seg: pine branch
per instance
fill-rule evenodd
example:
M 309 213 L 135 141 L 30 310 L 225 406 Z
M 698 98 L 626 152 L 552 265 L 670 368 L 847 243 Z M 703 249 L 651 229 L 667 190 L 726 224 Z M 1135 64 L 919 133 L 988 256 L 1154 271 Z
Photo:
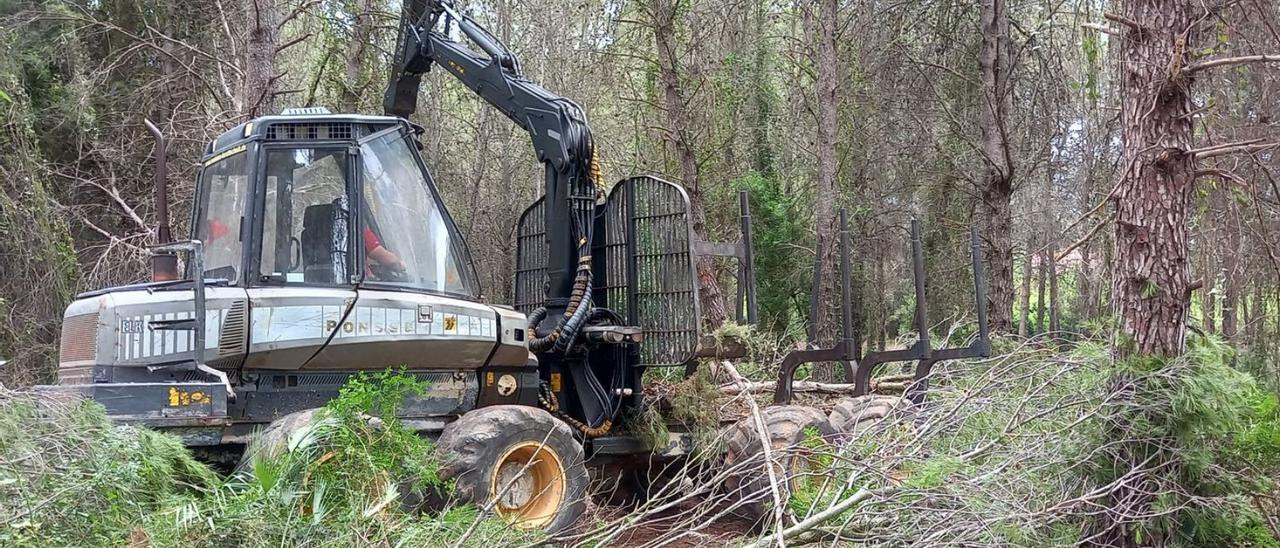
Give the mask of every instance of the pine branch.
M 1086 22 L 1081 24 L 1081 28 L 1096 30 L 1103 33 L 1116 36 L 1120 36 L 1124 34 L 1118 30 L 1099 23 Z
M 1219 67 L 1239 64 L 1263 62 L 1280 62 L 1280 54 L 1261 54 L 1254 55 L 1208 59 L 1199 61 L 1189 64 L 1183 68 L 1183 72 L 1188 74 Z
M 1247 187 L 1248 185 L 1246 181 L 1238 175 L 1228 170 L 1218 169 L 1199 169 L 1194 172 L 1194 178 L 1209 177 L 1219 177 L 1236 183 L 1239 185 Z
M 1191 155 L 1195 161 L 1202 160 L 1218 156 L 1239 153 L 1250 153 L 1257 152 L 1271 148 L 1276 147 L 1278 143 L 1264 143 L 1264 138 L 1258 138 L 1239 142 L 1216 145 L 1189 150 L 1186 154 Z
M 1103 15 L 1105 19 L 1121 24 L 1136 32 L 1141 32 L 1143 29 L 1137 22 L 1117 14 L 1111 13 L 1104 13 Z
M 293 46 L 306 40 L 312 37 L 312 33 L 309 33 L 293 39 L 279 46 L 275 49 L 275 53 L 278 54 Z
M 1115 214 L 1113 213 L 1095 225 L 1086 235 L 1069 246 L 1061 252 L 1054 258 L 1055 262 L 1059 262 L 1069 254 L 1079 247 L 1083 245 L 1093 238 L 1105 226 L 1111 223 L 1115 218 Z

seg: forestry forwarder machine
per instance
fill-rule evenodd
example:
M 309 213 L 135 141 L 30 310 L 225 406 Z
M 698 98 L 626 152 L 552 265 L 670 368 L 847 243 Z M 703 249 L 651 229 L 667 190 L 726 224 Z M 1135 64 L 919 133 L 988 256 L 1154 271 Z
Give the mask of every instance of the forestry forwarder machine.
M 400 367 L 429 386 L 425 394 L 408 398 L 399 411 L 405 425 L 436 439 L 445 456 L 444 475 L 455 479 L 462 498 L 493 506 L 499 515 L 518 526 L 564 531 L 583 513 L 588 487 L 587 462 L 619 455 L 679 455 L 689 444 L 677 434 L 669 447 L 648 447 L 618 427 L 641 402 L 641 373 L 648 367 L 695 364 L 700 338 L 695 257 L 701 252 L 690 227 L 688 194 L 672 183 L 645 176 L 623 179 L 606 192 L 590 130 L 581 107 L 523 78 L 518 60 L 498 39 L 443 0 L 406 0 L 398 45 L 399 53 L 383 105 L 388 116 L 333 115 L 322 109 L 292 109 L 238 125 L 208 145 L 200 167 L 188 241 L 170 241 L 163 134 L 155 126 L 158 223 L 151 282 L 81 293 L 64 313 L 58 385 L 45 390 L 86 396 L 100 402 L 114 419 L 171 432 L 210 459 L 236 462 L 257 431 L 280 439 L 328 401 L 356 372 Z M 419 153 L 421 128 L 405 120 L 415 110 L 421 77 L 434 65 L 452 75 L 528 132 L 545 173 L 545 195 L 524 212 L 517 227 L 515 308 L 483 304 L 468 251 Z M 771 446 L 795 444 L 806 428 L 835 433 L 826 415 L 810 408 L 784 405 L 765 408 L 764 419 Z M 742 460 L 762 450 L 754 423 L 730 432 L 728 460 Z M 889 411 L 884 402 L 864 395 L 856 421 Z M 758 478 L 736 482 L 743 497 L 764 497 Z M 803 354 L 786 368 L 779 403 L 790 401 L 791 377 Z M 478 50 L 451 38 L 454 25 Z M 185 274 L 178 273 L 178 255 L 185 255 Z

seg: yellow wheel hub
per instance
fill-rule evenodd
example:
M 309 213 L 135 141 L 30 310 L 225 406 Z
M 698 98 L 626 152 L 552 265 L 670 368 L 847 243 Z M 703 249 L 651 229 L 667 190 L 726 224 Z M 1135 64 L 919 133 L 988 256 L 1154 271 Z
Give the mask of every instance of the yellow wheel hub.
M 498 460 L 491 482 L 490 495 L 496 499 L 495 508 L 500 516 L 517 527 L 530 529 L 544 527 L 553 520 L 563 502 L 566 491 L 566 476 L 564 468 L 558 457 L 540 442 L 523 442 L 512 447 Z

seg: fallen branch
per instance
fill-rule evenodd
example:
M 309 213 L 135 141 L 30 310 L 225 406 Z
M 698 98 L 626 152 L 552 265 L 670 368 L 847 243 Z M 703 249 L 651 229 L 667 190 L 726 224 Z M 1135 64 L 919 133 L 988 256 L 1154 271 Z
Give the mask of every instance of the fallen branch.
M 750 382 L 737 371 L 735 366 L 729 361 L 725 360 L 717 362 L 712 362 L 710 374 L 712 379 L 715 379 L 722 375 L 728 377 L 728 381 L 724 384 L 738 384 Z
M 778 539 L 779 544 L 785 546 L 785 539 L 792 538 L 810 530 L 824 522 L 835 517 L 872 497 L 877 492 L 864 488 L 847 498 L 823 511 L 812 515 L 793 526 L 779 532 Z M 770 546 L 773 542 L 773 538 L 759 540 L 755 546 L 762 547 Z M 879 491 L 890 492 L 897 489 L 890 488 Z
M 770 437 L 758 405 L 753 398 L 746 398 L 751 411 L 751 419 L 758 435 L 765 462 L 765 467 L 769 481 L 772 496 L 774 500 L 773 514 L 778 544 L 785 547 L 784 532 L 782 528 L 784 505 L 779 485 L 780 483 L 775 470 Z

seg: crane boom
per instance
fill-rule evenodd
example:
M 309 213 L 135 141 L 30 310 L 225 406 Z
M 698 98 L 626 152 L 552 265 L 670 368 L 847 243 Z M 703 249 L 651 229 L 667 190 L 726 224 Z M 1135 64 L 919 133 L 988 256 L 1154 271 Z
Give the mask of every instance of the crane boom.
M 396 61 L 384 100 L 385 113 L 406 118 L 415 111 L 422 75 L 437 64 L 530 134 L 538 160 L 545 165 L 546 235 L 548 243 L 547 294 L 541 320 L 529 345 L 536 352 L 564 352 L 572 342 L 590 306 L 591 282 L 592 217 L 601 184 L 592 136 L 582 109 L 576 104 L 524 78 L 517 58 L 503 43 L 471 18 L 454 10 L 450 3 L 437 0 L 405 0 Z M 451 23 L 480 51 L 449 38 Z

